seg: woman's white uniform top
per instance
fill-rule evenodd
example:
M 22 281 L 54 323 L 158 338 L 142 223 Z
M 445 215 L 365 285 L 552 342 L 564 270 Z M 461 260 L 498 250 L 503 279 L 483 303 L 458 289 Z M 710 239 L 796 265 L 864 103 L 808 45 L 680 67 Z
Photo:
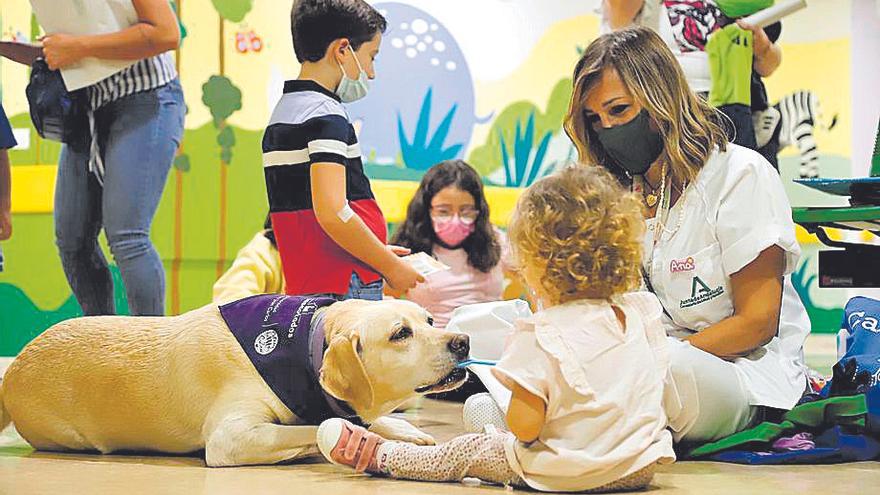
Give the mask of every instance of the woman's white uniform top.
M 579 300 L 542 310 L 530 317 L 517 320 L 499 363 L 491 372 L 510 390 L 517 384 L 544 401 L 546 409 L 545 421 L 538 438 L 530 444 L 520 443 L 512 434 L 506 446 L 508 463 L 531 488 L 544 491 L 578 491 L 595 488 L 622 478 L 656 462 L 673 462 L 672 437 L 667 428 L 667 416 L 663 406 L 669 374 L 669 355 L 661 321 L 662 308 L 653 293 L 641 292 L 615 296 L 611 301 L 625 313 L 626 327 L 622 329 L 609 301 Z
M 783 294 L 777 335 L 769 343 L 733 363 L 750 394 L 750 404 L 789 409 L 799 400 L 806 386 L 803 345 L 811 327 L 808 315 L 788 276 L 795 269 L 800 253 L 789 203 L 779 175 L 763 157 L 749 149 L 730 144 L 725 152 L 715 151 L 699 174 L 668 213 L 663 231 L 654 245 L 655 219 L 649 220 L 645 241 L 644 263 L 652 288 L 665 308 L 664 322 L 670 335 L 681 338 L 704 329 L 734 314 L 731 276 L 753 261 L 764 250 L 775 245 L 783 249 L 785 260 Z

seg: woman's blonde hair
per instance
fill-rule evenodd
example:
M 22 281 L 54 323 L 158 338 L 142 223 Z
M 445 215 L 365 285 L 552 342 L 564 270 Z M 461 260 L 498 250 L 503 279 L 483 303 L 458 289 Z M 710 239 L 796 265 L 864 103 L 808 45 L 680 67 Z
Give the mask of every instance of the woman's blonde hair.
M 728 138 L 721 124 L 721 115 L 690 90 L 683 71 L 671 51 L 657 34 L 645 27 L 632 27 L 600 36 L 589 45 L 575 68 L 573 80 L 574 88 L 569 110 L 564 123 L 566 132 L 577 148 L 580 161 L 604 166 L 620 177 L 625 173 L 604 150 L 585 115 L 585 105 L 588 93 L 600 78 L 603 71 L 611 69 L 616 71 L 628 92 L 638 101 L 658 127 L 664 142 L 664 149 L 661 156 L 669 165 L 672 176 L 680 183 L 693 180 L 715 148 L 725 149 Z
M 614 295 L 636 289 L 640 285 L 642 241 L 644 226 L 641 204 L 636 195 L 622 188 L 612 175 L 601 166 L 571 166 L 540 180 L 527 189 L 519 199 L 509 227 L 509 237 L 516 262 L 520 269 L 530 267 L 540 275 L 541 290 L 556 304 L 576 299 L 607 299 Z

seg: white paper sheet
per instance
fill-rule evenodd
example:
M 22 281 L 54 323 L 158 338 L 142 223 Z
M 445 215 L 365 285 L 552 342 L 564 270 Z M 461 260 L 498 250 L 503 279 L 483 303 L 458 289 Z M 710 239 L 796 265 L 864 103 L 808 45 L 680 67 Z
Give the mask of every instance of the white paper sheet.
M 131 0 L 30 0 L 35 15 L 46 34 L 63 33 L 74 35 L 102 34 L 119 31 L 137 23 L 138 17 Z M 134 64 L 134 60 L 122 61 L 101 60 L 94 58 L 87 58 L 61 71 L 67 90 L 73 91 L 96 83 Z
M 427 254 L 423 252 L 409 255 L 400 258 L 409 264 L 420 274 L 424 277 L 427 277 L 433 274 L 450 269 L 451 268 Z

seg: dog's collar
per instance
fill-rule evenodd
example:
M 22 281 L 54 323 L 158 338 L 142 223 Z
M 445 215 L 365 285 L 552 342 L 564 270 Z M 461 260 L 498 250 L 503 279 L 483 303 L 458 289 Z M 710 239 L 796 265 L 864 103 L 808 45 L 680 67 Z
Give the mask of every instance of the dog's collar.
M 325 312 L 322 308 L 314 315 L 309 336 L 309 358 L 316 380 L 319 380 L 323 361 L 324 354 L 328 347 L 326 340 L 325 329 Z M 346 402 L 338 400 L 330 395 L 321 386 L 321 390 L 328 405 L 333 412 L 340 417 L 361 425 L 366 425 L 357 414 Z M 320 383 L 316 384 L 320 387 Z

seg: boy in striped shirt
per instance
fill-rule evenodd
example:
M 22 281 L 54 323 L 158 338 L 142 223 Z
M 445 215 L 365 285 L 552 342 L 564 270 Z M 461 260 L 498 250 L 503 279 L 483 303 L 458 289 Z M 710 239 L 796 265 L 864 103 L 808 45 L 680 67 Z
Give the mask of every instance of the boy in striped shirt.
M 272 223 L 282 261 L 287 294 L 329 294 L 339 298 L 382 299 L 383 279 L 388 281 L 392 293 L 403 293 L 425 279 L 397 256 L 406 252 L 386 245 L 387 226 L 364 171 L 357 137 L 343 105 L 366 96 L 369 80 L 375 77 L 373 65 L 386 25 L 384 17 L 363 0 L 296 0 L 291 13 L 291 28 L 295 53 L 302 67 L 298 79 L 285 82 L 283 96 L 275 108 L 263 137 L 263 162 Z

